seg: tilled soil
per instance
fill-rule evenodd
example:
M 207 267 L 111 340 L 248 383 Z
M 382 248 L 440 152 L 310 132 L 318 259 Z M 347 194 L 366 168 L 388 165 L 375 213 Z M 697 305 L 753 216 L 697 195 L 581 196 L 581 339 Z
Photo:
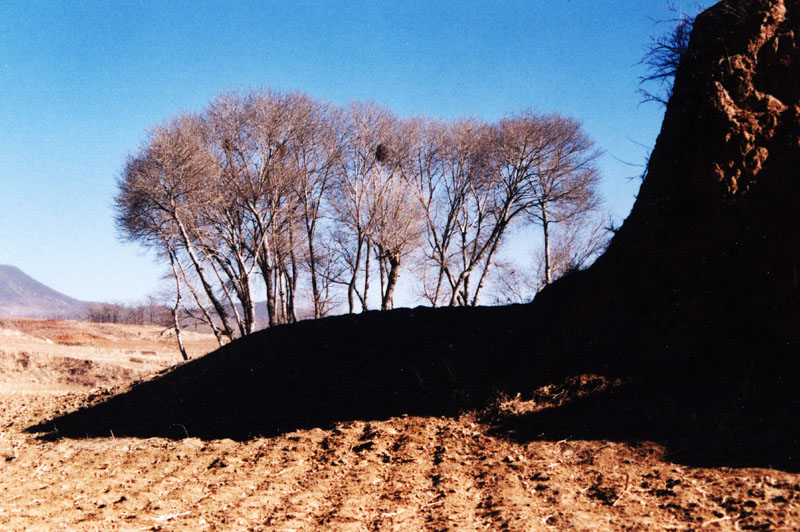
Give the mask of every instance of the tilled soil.
M 72 321 L 0 318 L 0 392 L 29 393 L 58 393 L 87 391 L 96 386 L 113 386 L 127 383 L 172 366 L 181 361 L 173 331 L 162 327 L 78 322 Z M 215 349 L 217 345 L 212 335 L 186 331 L 185 343 L 191 357 L 197 357 Z
M 30 425 L 99 398 L 98 394 L 44 395 L 0 394 L 0 530 L 347 530 L 458 531 L 495 530 L 797 530 L 800 526 L 800 475 L 766 469 L 692 468 L 672 463 L 659 445 L 651 442 L 590 441 L 577 440 L 520 442 L 498 434 L 484 417 L 470 412 L 459 417 L 397 417 L 386 420 L 343 422 L 325 430 L 318 428 L 239 442 L 229 440 L 104 438 L 43 440 L 23 431 Z M 499 408 L 507 416 L 521 415 L 525 404 Z
M 86 329 L 86 325 L 59 324 L 56 330 L 73 336 L 58 341 L 86 342 L 81 346 L 46 343 L 41 334 L 53 343 L 52 324 L 25 322 L 26 331 L 6 326 L 7 363 L 0 371 L 0 530 L 66 531 L 301 530 L 404 531 L 555 530 L 800 530 L 800 474 L 775 469 L 690 467 L 675 461 L 674 448 L 626 437 L 562 439 L 552 422 L 567 411 L 550 409 L 595 396 L 620 384 L 590 374 L 538 389 L 528 401 L 509 397 L 481 411 L 452 416 L 391 416 L 345 421 L 341 418 L 311 429 L 280 433 L 274 437 L 216 439 L 143 437 L 126 439 L 110 430 L 95 437 L 59 437 L 57 416 L 103 402 L 117 393 L 130 392 L 130 374 L 110 370 L 130 362 L 124 350 L 137 350 L 142 358 L 157 350 L 142 330 Z M 106 361 L 79 383 L 64 380 L 73 367 L 59 362 L 54 355 L 76 360 Z M 112 343 L 98 347 L 98 339 L 73 335 L 77 329 Z M 39 337 L 24 358 L 16 348 Z M 30 433 L 30 427 L 56 425 L 45 433 Z M 229 416 L 246 405 L 229 404 Z M 45 348 L 76 350 L 68 353 L 50 352 Z M 149 416 L 148 411 L 135 411 L 130 416 Z M 86 391 L 89 383 L 102 388 Z M 586 434 L 603 434 L 594 428 Z M 550 412 L 550 417 L 530 416 Z

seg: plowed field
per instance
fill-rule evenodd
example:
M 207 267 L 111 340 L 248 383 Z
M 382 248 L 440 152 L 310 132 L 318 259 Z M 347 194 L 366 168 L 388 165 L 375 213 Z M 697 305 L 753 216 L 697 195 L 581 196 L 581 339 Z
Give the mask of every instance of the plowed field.
M 34 393 L 8 387 L 0 395 L 0 530 L 84 531 L 109 530 L 193 531 L 198 530 L 344 530 L 361 531 L 588 530 L 797 530 L 800 526 L 800 474 L 765 468 L 742 469 L 691 467 L 674 462 L 656 442 L 520 438 L 510 429 L 513 419 L 564 400 L 564 388 L 549 398 L 545 390 L 533 401 L 505 400 L 482 412 L 467 412 L 457 417 L 395 417 L 387 419 L 342 421 L 330 426 L 243 441 L 221 440 L 104 437 L 47 439 L 24 430 L 34 424 L 110 396 L 105 388 L 68 394 L 74 383 L 55 391 L 59 378 L 57 366 L 43 365 L 49 393 Z M 578 383 L 597 382 L 587 377 Z

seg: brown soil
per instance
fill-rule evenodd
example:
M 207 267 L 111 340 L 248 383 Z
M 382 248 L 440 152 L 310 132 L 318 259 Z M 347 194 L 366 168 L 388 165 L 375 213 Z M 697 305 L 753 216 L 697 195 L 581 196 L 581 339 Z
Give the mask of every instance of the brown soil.
M 172 331 L 160 327 L 77 322 L 71 321 L 0 318 L 0 392 L 31 393 L 59 393 L 84 391 L 96 386 L 112 386 L 125 383 L 172 366 L 181 360 Z M 193 358 L 216 349 L 216 341 L 211 335 L 188 332 L 185 336 L 188 350 Z
M 800 475 L 764 468 L 694 468 L 673 463 L 658 444 L 651 442 L 566 439 L 558 441 L 522 438 L 507 427 L 533 412 L 610 387 L 603 379 L 584 376 L 560 386 L 543 387 L 530 401 L 507 399 L 484 411 L 452 417 L 396 417 L 381 421 L 354 421 L 248 441 L 109 437 L 47 441 L 23 431 L 31 424 L 106 398 L 109 392 L 56 395 L 0 394 L 0 464 L 0 530 L 406 530 L 410 531 L 511 530 L 796 530 L 800 524 Z
M 64 377 L 71 367 L 54 363 L 64 353 L 37 353 L 31 348 L 26 367 L 37 369 L 35 378 L 9 370 L 9 359 L 22 360 L 9 346 L 18 342 L 60 336 L 84 343 L 83 348 L 108 362 L 127 350 L 139 351 L 139 358 L 159 361 L 146 367 L 157 368 L 178 356 L 159 340 L 147 339 L 147 328 L 25 321 L 1 338 L 6 355 L 0 400 L 0 530 L 411 530 L 796 530 L 800 524 L 800 475 L 774 469 L 690 467 L 674 461 L 673 451 L 652 441 L 563 437 L 564 428 L 547 421 L 547 414 L 625 387 L 600 377 L 586 376 L 539 388 L 529 399 L 500 398 L 490 407 L 453 416 L 402 416 L 334 422 L 326 426 L 249 439 L 124 438 L 109 432 L 106 437 L 50 439 L 53 433 L 28 433 L 30 426 L 86 406 L 99 405 L 129 386 L 108 390 L 109 383 L 126 382 L 140 374 L 90 360 L 94 371 L 77 384 Z M 48 393 L 32 393 L 31 381 Z M 91 378 L 103 387 L 88 391 Z

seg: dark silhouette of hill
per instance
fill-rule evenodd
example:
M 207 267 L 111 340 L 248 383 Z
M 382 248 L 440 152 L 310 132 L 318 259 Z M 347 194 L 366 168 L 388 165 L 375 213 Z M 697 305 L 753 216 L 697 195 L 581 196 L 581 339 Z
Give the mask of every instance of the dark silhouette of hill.
M 400 414 L 445 415 L 484 404 L 497 391 L 526 393 L 539 385 L 585 372 L 621 378 L 628 385 L 533 414 L 492 420 L 498 435 L 521 438 L 657 439 L 668 444 L 672 458 L 694 464 L 768 465 L 797 469 L 793 456 L 799 456 L 800 298 L 800 178 L 800 85 L 785 81 L 800 79 L 800 3 L 795 0 L 724 0 L 697 17 L 688 48 L 679 67 L 661 131 L 633 210 L 604 255 L 588 270 L 571 274 L 544 290 L 531 305 L 495 308 L 402 310 L 312 321 L 260 332 L 89 409 L 69 414 L 31 428 L 75 437 L 107 435 L 246 438 L 355 418 L 382 418 Z
M 310 320 L 260 331 L 230 344 L 206 356 L 183 365 L 157 379 L 141 383 L 128 392 L 95 407 L 58 418 L 32 430 L 55 430 L 63 436 L 137 436 L 224 438 L 244 439 L 259 435 L 272 435 L 295 429 L 329 425 L 339 420 L 384 418 L 401 415 L 445 415 L 482 405 L 497 389 L 514 385 L 511 380 L 523 376 L 515 370 L 529 337 L 515 333 L 523 328 L 524 306 L 468 309 L 403 309 Z
M 39 318 L 58 318 L 67 319 L 80 317 L 84 311 L 86 303 L 67 296 L 35 280 L 14 266 L 8 265 L 0 265 L 0 317 Z

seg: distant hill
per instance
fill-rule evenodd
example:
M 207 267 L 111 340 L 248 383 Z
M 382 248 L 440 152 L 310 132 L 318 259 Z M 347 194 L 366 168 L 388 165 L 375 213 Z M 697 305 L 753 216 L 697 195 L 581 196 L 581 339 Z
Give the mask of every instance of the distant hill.
M 67 296 L 35 280 L 16 267 L 9 265 L 0 265 L 0 317 L 43 318 L 59 318 L 66 319 L 80 317 L 85 311 L 86 303 Z

